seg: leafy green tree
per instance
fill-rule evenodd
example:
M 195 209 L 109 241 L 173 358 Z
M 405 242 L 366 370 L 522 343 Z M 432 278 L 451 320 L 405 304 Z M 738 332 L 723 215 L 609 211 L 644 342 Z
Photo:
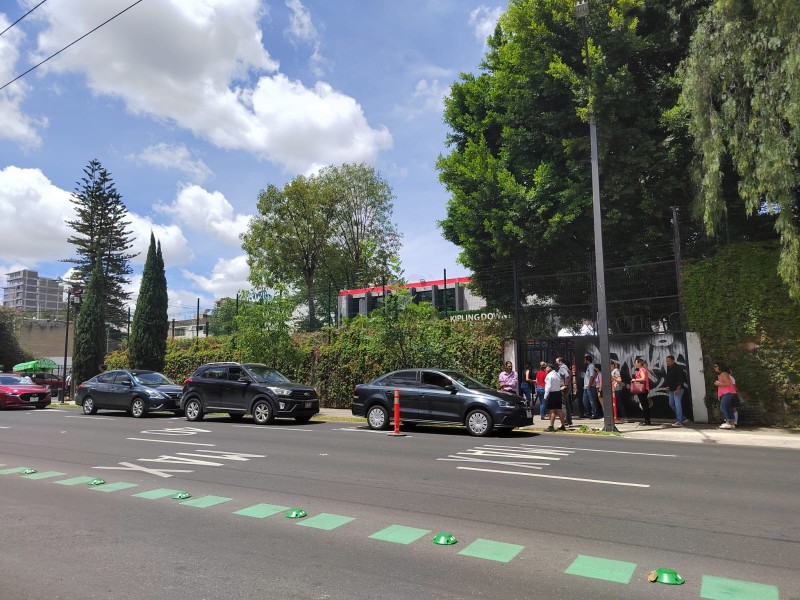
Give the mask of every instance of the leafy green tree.
M 691 183 L 685 175 L 692 155 L 687 138 L 674 135 L 666 116 L 677 101 L 679 89 L 674 70 L 685 55 L 703 0 L 593 0 L 586 28 L 591 77 L 587 74 L 582 27 L 571 0 L 511 0 L 488 44 L 480 75 L 462 74 L 446 100 L 444 119 L 452 130 L 446 139 L 451 151 L 438 159 L 439 176 L 451 194 L 442 228 L 445 237 L 462 248 L 460 261 L 475 272 L 474 280 L 481 294 L 501 308 L 509 308 L 511 298 L 510 265 L 515 257 L 521 274 L 584 270 L 593 239 L 588 115 L 593 112 L 598 128 L 601 198 L 607 263 L 671 258 L 669 221 L 671 205 L 686 206 L 691 198 Z M 523 281 L 522 295 L 542 293 Z
M 33 359 L 33 356 L 26 352 L 21 346 L 14 325 L 16 313 L 11 309 L 0 307 L 0 371 L 5 370 L 11 370 L 15 364 Z
M 133 318 L 129 343 L 128 356 L 131 368 L 163 371 L 166 351 L 168 319 L 167 309 L 168 299 L 163 261 L 160 255 L 160 243 L 157 247 L 154 235 L 151 233 L 150 243 L 144 267 L 140 290 Z
M 800 300 L 800 87 L 800 3 L 793 0 L 715 0 L 692 38 L 691 49 L 682 72 L 682 103 L 698 155 L 699 185 L 698 211 L 709 234 L 716 235 L 729 209 L 742 210 L 740 199 L 748 216 L 767 212 L 776 214 L 775 227 L 783 246 L 777 270 L 794 300 Z M 733 170 L 737 187 L 734 194 L 725 194 L 727 170 Z
M 80 383 L 96 375 L 104 361 L 106 346 L 106 329 L 103 274 L 102 260 L 99 251 L 82 297 L 82 304 L 77 316 L 75 327 L 72 367 L 73 381 Z
M 127 210 L 109 174 L 95 158 L 84 169 L 84 174 L 74 191 L 72 199 L 77 215 L 76 220 L 66 222 L 75 232 L 67 241 L 74 245 L 77 257 L 64 261 L 74 264 L 77 271 L 73 277 L 83 287 L 93 271 L 96 260 L 101 262 L 103 277 L 102 297 L 106 305 L 105 310 L 108 321 L 118 327 L 125 325 L 127 320 L 126 303 L 131 295 L 123 289 L 130 281 L 128 277 L 131 273 L 130 260 L 137 255 L 128 252 L 132 246 L 132 236 L 127 219 Z
M 237 330 L 237 349 L 243 360 L 264 363 L 294 376 L 296 369 L 296 349 L 291 336 L 291 325 L 292 313 L 297 306 L 279 285 L 277 293 L 270 293 L 263 288 L 250 292 L 244 292 L 239 314 L 236 318 Z
M 209 322 L 209 334 L 212 336 L 230 335 L 234 333 L 236 326 L 235 321 L 237 314 L 237 300 L 235 299 L 226 297 L 215 301 L 214 307 L 212 308 L 211 315 Z M 241 304 L 244 301 L 240 300 Z

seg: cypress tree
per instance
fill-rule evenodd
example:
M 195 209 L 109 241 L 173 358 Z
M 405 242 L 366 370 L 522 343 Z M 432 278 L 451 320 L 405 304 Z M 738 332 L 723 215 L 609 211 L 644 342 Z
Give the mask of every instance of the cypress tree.
M 14 325 L 16 314 L 13 310 L 0 307 L 0 371 L 7 370 L 11 370 L 15 364 L 29 360 L 32 360 L 32 356 L 21 347 Z
M 72 370 L 74 382 L 80 383 L 90 378 L 98 373 L 104 361 L 106 346 L 106 331 L 103 273 L 99 252 L 86 286 L 81 307 L 76 320 L 74 340 L 73 363 Z
M 98 259 L 102 265 L 103 287 L 101 296 L 105 303 L 105 314 L 108 321 L 118 327 L 122 327 L 127 321 L 126 303 L 130 298 L 130 293 L 124 291 L 124 286 L 130 282 L 128 277 L 132 272 L 129 260 L 137 255 L 128 252 L 132 246 L 132 236 L 127 219 L 127 210 L 108 172 L 104 169 L 99 161 L 94 159 L 84 169 L 84 177 L 77 183 L 71 200 L 75 206 L 77 216 L 75 220 L 66 222 L 75 232 L 67 241 L 75 246 L 77 257 L 63 261 L 75 264 L 76 273 L 73 279 L 82 282 L 84 287 Z
M 167 323 L 167 300 L 166 281 L 159 243 L 158 248 L 154 236 L 151 232 L 150 243 L 144 267 L 140 290 L 133 318 L 128 353 L 130 368 L 163 371 L 166 351 Z

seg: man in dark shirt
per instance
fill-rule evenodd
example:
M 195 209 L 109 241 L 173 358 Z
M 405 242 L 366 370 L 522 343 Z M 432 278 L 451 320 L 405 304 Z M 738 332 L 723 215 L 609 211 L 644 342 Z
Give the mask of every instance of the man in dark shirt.
M 683 414 L 682 400 L 683 394 L 686 384 L 686 374 L 682 367 L 676 363 L 674 356 L 670 355 L 666 357 L 665 384 L 668 389 L 669 403 L 676 415 L 676 422 L 671 425 L 674 427 L 682 427 L 688 420 Z

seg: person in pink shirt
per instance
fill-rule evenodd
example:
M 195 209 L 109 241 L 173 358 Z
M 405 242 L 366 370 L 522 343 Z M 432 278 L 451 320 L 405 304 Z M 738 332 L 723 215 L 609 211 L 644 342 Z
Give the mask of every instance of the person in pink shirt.
M 736 425 L 736 418 L 734 414 L 734 403 L 737 393 L 735 382 L 730 373 L 730 369 L 722 362 L 717 362 L 713 367 L 718 376 L 714 384 L 717 388 L 720 408 L 724 421 L 720 428 L 723 429 L 735 429 Z
M 506 361 L 504 365 L 504 369 L 500 372 L 498 380 L 498 390 L 518 394 L 518 378 L 517 374 L 513 369 L 513 365 L 511 361 Z

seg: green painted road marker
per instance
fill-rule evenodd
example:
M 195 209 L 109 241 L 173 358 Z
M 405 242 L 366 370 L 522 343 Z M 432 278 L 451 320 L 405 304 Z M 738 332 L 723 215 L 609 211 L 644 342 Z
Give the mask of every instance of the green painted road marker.
M 329 531 L 337 528 L 354 520 L 354 518 L 345 516 L 326 513 L 321 513 L 298 523 L 296 525 Z
M 307 512 L 301 508 L 291 508 L 285 513 L 285 517 L 289 519 L 299 519 L 303 518 L 307 516 Z
M 477 539 L 458 553 L 461 555 L 470 556 L 478 558 L 506 563 L 510 562 L 514 558 L 524 549 L 524 546 L 513 544 L 482 539 Z
M 185 501 L 180 503 L 181 505 L 199 508 L 206 508 L 230 501 L 233 499 L 229 498 L 210 495 L 208 496 L 204 496 Z
M 23 475 L 23 478 L 28 479 L 36 480 L 54 477 L 66 475 L 62 472 L 48 471 L 49 472 L 36 473 L 28 475 Z
M 68 479 L 54 482 L 54 483 L 64 485 L 71 486 L 83 484 L 86 484 L 96 478 L 92 477 L 76 477 Z
M 178 490 L 166 489 L 161 488 L 145 492 L 134 494 L 131 496 L 135 497 L 147 499 L 158 499 L 170 496 L 174 494 L 178 493 Z
M 18 474 L 22 472 L 24 469 L 23 467 L 15 467 L 17 468 L 12 468 L 8 469 L 0 470 L 0 475 Z
M 97 486 L 92 487 L 93 490 L 103 492 L 111 492 L 138 487 L 138 484 L 122 482 L 119 482 L 111 484 L 105 484 Z
M 92 478 L 88 483 L 89 486 L 98 486 L 105 485 L 106 481 L 101 478 Z
M 190 498 L 191 498 L 191 494 L 189 492 L 183 491 L 178 491 L 173 494 L 171 499 L 176 500 L 186 500 Z
M 285 511 L 289 509 L 289 507 L 266 504 L 262 503 L 236 511 L 233 514 L 255 518 L 265 518 Z
M 21 471 L 22 476 L 23 475 L 31 475 L 37 473 L 37 470 L 32 468 L 26 468 Z
M 701 598 L 712 600 L 751 600 L 755 599 L 764 600 L 779 600 L 779 591 L 776 586 L 704 575 L 702 579 L 701 590 Z
M 454 545 L 458 543 L 457 539 L 454 535 L 449 532 L 438 532 L 431 541 L 437 545 Z
M 370 538 L 400 544 L 410 544 L 431 533 L 430 530 L 416 528 L 397 525 L 392 525 L 370 536 Z
M 600 558 L 588 556 L 579 555 L 571 565 L 566 569 L 565 573 L 580 576 L 625 584 L 629 583 L 637 565 L 633 563 Z

